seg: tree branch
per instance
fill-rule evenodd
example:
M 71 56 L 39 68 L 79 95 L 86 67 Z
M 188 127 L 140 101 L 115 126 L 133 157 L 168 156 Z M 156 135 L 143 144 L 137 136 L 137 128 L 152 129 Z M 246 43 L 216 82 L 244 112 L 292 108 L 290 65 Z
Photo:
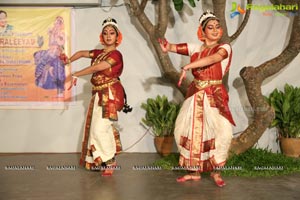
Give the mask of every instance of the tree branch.
M 149 19 L 146 15 L 143 10 L 142 11 L 139 5 L 138 0 L 129 0 L 131 5 L 133 14 L 137 17 L 140 23 L 149 35 L 151 32 L 153 35 L 154 31 L 154 27 L 153 25 Z
M 250 16 L 251 10 L 246 10 L 246 13 L 244 18 L 241 24 L 235 33 L 231 36 L 230 35 L 230 39 L 229 41 L 231 42 L 237 38 L 242 32 L 246 26 L 246 25 L 248 22 Z M 252 0 L 247 0 L 247 4 L 252 4 Z
M 262 78 L 265 78 L 270 76 L 278 72 L 284 67 L 288 64 L 299 54 L 300 50 L 300 16 L 293 17 L 294 18 L 292 30 L 288 46 L 285 49 L 279 56 L 268 61 L 257 67 L 257 70 L 261 71 L 263 76 Z
M 167 28 L 169 20 L 169 17 L 168 17 L 170 9 L 169 4 L 170 4 L 169 0 L 159 0 L 159 11 L 158 16 L 157 29 L 157 33 L 159 37 L 163 37 L 165 35 Z
M 141 4 L 140 5 L 141 12 L 142 10 L 144 13 L 144 10 L 147 4 L 148 0 L 142 0 Z

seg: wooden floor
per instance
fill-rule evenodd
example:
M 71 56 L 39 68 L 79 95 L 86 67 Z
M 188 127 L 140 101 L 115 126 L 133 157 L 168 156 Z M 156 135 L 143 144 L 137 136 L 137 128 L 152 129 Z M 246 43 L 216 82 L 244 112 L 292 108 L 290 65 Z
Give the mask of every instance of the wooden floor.
M 79 154 L 0 154 L 0 199 L 3 200 L 197 200 L 265 200 L 285 200 L 300 199 L 300 174 L 268 178 L 224 177 L 227 185 L 223 188 L 218 188 L 208 176 L 204 176 L 200 181 L 177 183 L 175 178 L 179 176 L 184 172 L 167 170 L 159 170 L 151 164 L 160 157 L 156 154 L 148 153 L 128 153 L 120 154 L 117 158 L 117 169 L 112 177 L 101 177 L 99 172 L 90 172 L 78 166 Z

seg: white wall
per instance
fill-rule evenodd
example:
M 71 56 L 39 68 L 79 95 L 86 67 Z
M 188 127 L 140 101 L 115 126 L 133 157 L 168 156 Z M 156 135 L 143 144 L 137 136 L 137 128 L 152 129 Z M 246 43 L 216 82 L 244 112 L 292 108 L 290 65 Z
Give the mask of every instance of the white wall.
M 116 18 L 123 35 L 123 41 L 119 48 L 123 55 L 125 66 L 121 79 L 125 87 L 129 103 L 133 108 L 133 112 L 127 114 L 119 113 L 119 125 L 123 147 L 127 152 L 154 152 L 153 138 L 149 133 L 133 147 L 127 150 L 133 144 L 145 134 L 146 129 L 139 123 L 145 112 L 139 106 L 149 97 L 154 97 L 158 94 L 163 94 L 177 101 L 184 99 L 180 93 L 169 85 L 160 83 L 157 79 L 161 74 L 158 65 L 153 54 L 151 45 L 145 41 L 145 34 L 141 31 L 136 29 L 135 20 L 129 16 L 126 7 L 122 6 L 110 9 L 94 8 L 74 9 L 74 29 L 73 33 L 74 39 L 73 52 L 80 50 L 87 50 L 100 47 L 98 43 L 98 37 L 103 19 L 109 16 Z M 79 80 L 76 89 L 76 96 L 77 100 L 74 105 L 70 105 L 67 110 L 0 110 L 0 152 L 79 152 L 81 148 L 81 140 L 86 110 L 90 96 L 90 89 L 89 76 Z M 243 84 L 239 77 L 240 70 L 245 66 L 256 66 L 279 54 L 287 43 L 289 32 L 289 18 L 284 16 L 264 16 L 256 10 L 251 16 L 248 24 L 241 36 L 232 44 L 234 53 L 229 79 L 230 106 L 237 125 L 234 129 L 235 134 L 242 131 L 247 127 L 250 116 L 249 107 Z M 199 17 L 202 13 L 202 5 L 196 0 L 197 5 L 194 9 L 187 7 L 185 12 L 179 13 L 172 11 L 175 24 L 169 26 L 166 36 L 170 42 L 198 42 L 196 35 Z M 296 77 L 300 59 L 299 55 L 294 61 L 278 74 L 275 75 L 264 82 L 262 87 L 263 93 L 267 95 L 276 87 L 281 89 L 286 82 L 300 86 L 300 80 Z M 263 147 L 269 147 L 274 151 L 278 151 L 275 130 L 267 130 L 256 146 Z M 230 19 L 231 2 L 228 1 L 228 6 L 226 10 L 227 22 L 231 33 L 235 32 L 238 22 L 238 18 Z M 171 58 L 175 66 L 179 69 L 184 63 L 188 62 L 188 58 L 172 54 Z M 72 66 L 74 71 L 89 65 L 89 59 L 75 62 Z M 154 14 L 154 9 L 151 4 L 145 9 L 149 15 Z M 254 1 L 254 3 L 261 4 L 266 1 Z M 153 15 L 150 20 L 155 20 Z

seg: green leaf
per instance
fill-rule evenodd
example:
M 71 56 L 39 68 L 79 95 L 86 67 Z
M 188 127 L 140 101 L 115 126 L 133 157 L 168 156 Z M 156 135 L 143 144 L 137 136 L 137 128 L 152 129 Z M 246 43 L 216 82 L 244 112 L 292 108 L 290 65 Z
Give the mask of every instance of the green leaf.
M 181 11 L 183 7 L 184 3 L 183 4 L 183 0 L 173 0 L 174 6 L 176 11 Z
M 191 7 L 196 7 L 195 1 L 193 0 L 188 0 Z

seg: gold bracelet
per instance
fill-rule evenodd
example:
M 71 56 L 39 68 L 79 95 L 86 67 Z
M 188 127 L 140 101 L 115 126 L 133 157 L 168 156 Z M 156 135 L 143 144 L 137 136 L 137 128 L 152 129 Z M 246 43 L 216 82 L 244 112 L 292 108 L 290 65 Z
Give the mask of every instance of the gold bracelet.
M 94 55 L 93 51 L 89 51 L 89 58 L 93 58 L 94 56 Z

